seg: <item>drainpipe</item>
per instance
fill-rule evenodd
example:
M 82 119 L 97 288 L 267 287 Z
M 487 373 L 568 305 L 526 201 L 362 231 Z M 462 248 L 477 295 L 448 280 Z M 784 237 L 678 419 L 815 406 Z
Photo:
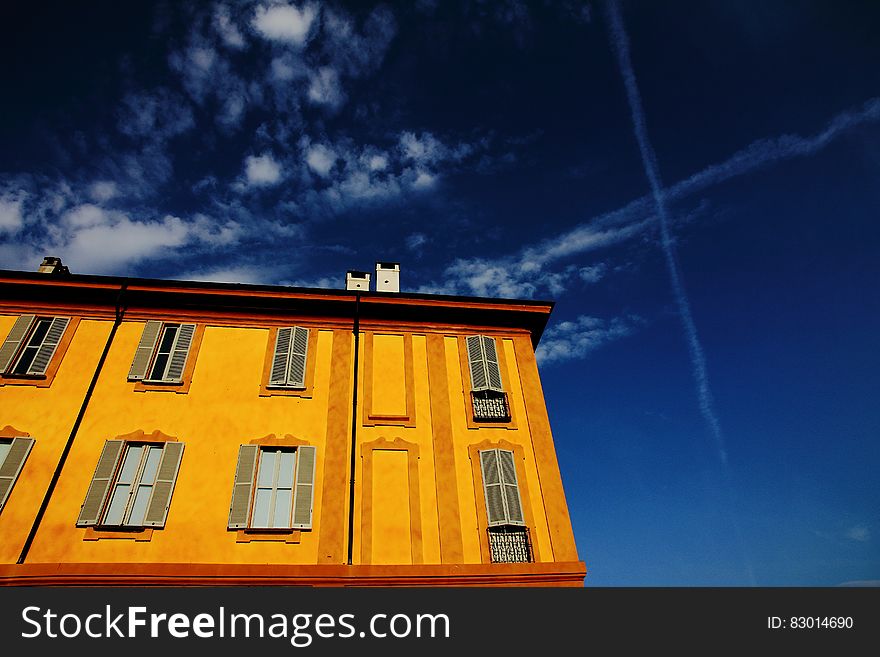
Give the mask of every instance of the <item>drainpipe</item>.
M 122 300 L 128 283 L 123 283 L 117 296 L 115 308 L 115 320 L 83 401 L 47 490 L 16 564 L 23 564 L 29 551 L 55 489 L 77 433 L 86 411 L 111 345 L 117 330 L 122 321 L 124 310 Z
M 354 319 L 353 327 L 354 339 L 354 369 L 352 403 L 351 430 L 350 477 L 348 532 L 348 540 L 347 561 L 348 565 L 353 565 L 353 543 L 354 517 L 356 453 L 358 386 L 359 335 L 359 313 L 360 293 L 356 292 Z

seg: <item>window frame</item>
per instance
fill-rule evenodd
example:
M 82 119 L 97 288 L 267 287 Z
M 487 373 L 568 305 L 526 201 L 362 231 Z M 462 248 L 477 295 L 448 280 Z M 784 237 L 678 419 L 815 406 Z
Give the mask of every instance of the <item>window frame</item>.
M 140 431 L 106 440 L 99 455 L 75 525 L 88 531 L 83 540 L 96 540 L 100 538 L 113 538 L 130 534 L 146 534 L 149 540 L 152 530 L 165 527 L 181 467 L 186 444 L 157 430 L 150 434 Z M 130 518 L 129 510 L 136 497 L 133 490 L 129 491 L 121 523 L 107 523 L 107 517 L 130 448 L 144 446 L 161 448 L 154 477 L 144 511 L 142 522 L 134 525 L 127 522 Z M 159 494 L 164 495 L 167 488 L 166 504 L 161 519 L 150 519 L 149 514 L 154 511 L 154 501 L 159 485 L 165 485 Z M 145 466 L 146 452 L 141 455 L 137 475 L 132 481 L 139 483 L 142 471 Z M 116 455 L 111 452 L 118 448 Z
M 468 456 L 470 461 L 477 518 L 482 564 L 517 563 L 519 562 L 492 562 L 492 553 L 489 541 L 489 530 L 501 527 L 526 528 L 529 539 L 532 563 L 541 562 L 540 553 L 539 536 L 532 506 L 526 470 L 525 450 L 522 445 L 503 440 L 486 440 L 468 445 Z M 489 525 L 488 514 L 482 468 L 481 451 L 498 450 L 512 452 L 515 469 L 520 504 L 523 517 L 523 524 L 507 525 Z
M 16 323 L 21 318 L 31 317 L 32 319 L 26 331 L 9 360 L 9 364 L 6 369 L 0 372 L 0 387 L 8 385 L 22 385 L 42 388 L 51 386 L 72 340 L 80 321 L 79 317 L 57 315 L 23 314 L 16 317 Z M 68 320 L 63 330 L 49 357 L 44 373 L 18 374 L 14 372 L 34 333 L 36 326 L 40 320 L 63 320 Z M 15 327 L 15 323 L 1 342 L 0 345 L 4 345 L 11 335 Z M 45 343 L 45 337 L 37 352 Z
M 279 439 L 273 433 L 268 436 L 239 445 L 237 463 L 233 477 L 233 487 L 226 530 L 238 532 L 237 542 L 249 542 L 253 540 L 274 540 L 278 537 L 291 543 L 299 543 L 300 531 L 311 531 L 314 527 L 318 464 L 317 447 L 305 441 L 288 434 Z M 292 488 L 289 517 L 290 525 L 286 527 L 276 527 L 254 526 L 255 501 L 259 485 L 259 470 L 264 452 L 294 452 Z M 310 486 L 309 501 L 309 519 L 307 523 L 296 522 L 297 503 L 300 486 Z M 301 478 L 300 467 L 301 452 L 303 448 L 312 450 L 311 470 L 306 480 Z M 232 516 L 240 512 L 242 501 L 240 495 L 247 495 L 246 522 Z M 244 449 L 254 449 L 256 456 L 251 465 L 243 461 L 247 453 Z M 273 501 L 277 489 L 273 487 Z M 241 487 L 247 491 L 242 493 Z
M 507 419 L 482 419 L 475 416 L 473 394 L 486 394 L 485 390 L 474 390 L 472 386 L 471 366 L 467 346 L 467 338 L 474 335 L 470 335 L 458 335 L 457 340 L 463 399 L 463 409 L 468 429 L 493 428 L 511 430 L 517 430 L 517 415 L 514 402 L 506 352 L 504 341 L 511 338 L 506 335 L 482 334 L 478 337 L 491 338 L 495 340 L 496 355 L 500 376 L 502 390 L 490 390 L 488 394 L 499 394 L 504 395 L 505 404 L 509 414 Z
M 272 396 L 289 396 L 307 398 L 312 398 L 314 389 L 315 365 L 317 358 L 318 337 L 319 329 L 315 327 L 298 324 L 272 327 L 269 330 L 263 366 L 259 396 L 263 397 Z M 270 383 L 279 331 L 286 328 L 299 328 L 308 330 L 305 364 L 304 387 L 295 387 Z
M 4 479 L 10 480 L 8 486 L 0 488 L 0 512 L 1 514 L 10 498 L 17 482 L 21 475 L 36 442 L 28 433 L 17 430 L 7 424 L 0 432 L 0 443 L 10 445 L 0 459 L 0 482 Z M 18 457 L 16 462 L 8 462 L 10 454 Z
M 183 395 L 189 391 L 192 381 L 194 371 L 205 329 L 205 324 L 182 320 L 169 321 L 149 319 L 145 322 L 134 353 L 127 377 L 127 381 L 134 384 L 133 390 L 137 392 L 154 391 L 174 392 Z M 167 380 L 150 378 L 155 368 L 157 358 L 166 329 L 170 325 L 176 326 L 177 330 L 170 352 L 163 369 L 163 376 L 167 376 L 170 365 L 180 338 L 180 328 L 184 326 L 192 326 L 190 341 L 182 371 L 180 380 Z M 150 354 L 142 377 L 133 372 L 140 351 L 146 349 L 144 342 L 151 321 L 159 324 L 157 336 L 155 341 L 150 348 Z

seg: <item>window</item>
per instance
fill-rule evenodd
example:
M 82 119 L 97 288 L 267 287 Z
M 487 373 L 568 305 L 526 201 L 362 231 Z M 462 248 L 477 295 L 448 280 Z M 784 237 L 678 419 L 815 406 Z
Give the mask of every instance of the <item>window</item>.
M 268 387 L 273 388 L 283 388 L 304 389 L 306 385 L 306 367 L 309 337 L 309 329 L 295 326 L 278 328 Z
M 5 504 L 30 452 L 35 440 L 21 436 L 9 439 L 0 439 L 0 512 Z
M 77 525 L 82 527 L 139 528 L 164 526 L 185 445 L 179 442 L 153 443 L 130 442 L 122 440 L 107 440 L 105 444 L 81 510 Z
M 488 336 L 468 336 L 466 340 L 468 360 L 471 378 L 471 397 L 474 420 L 508 422 L 511 418 L 506 392 L 504 392 L 495 339 Z
M 70 322 L 70 318 L 62 317 L 39 317 L 32 315 L 22 315 L 17 319 L 5 341 L 0 348 L 0 370 L 5 376 L 24 377 L 45 377 L 50 363 Z
M 240 446 L 228 522 L 228 529 L 284 530 L 299 529 L 311 529 L 316 449 L 311 446 L 299 446 L 295 448 L 249 444 Z
M 492 562 L 532 562 L 532 554 L 528 528 L 525 524 L 518 485 L 514 455 L 512 451 L 497 449 L 479 451 L 488 525 L 489 548 Z
M 167 323 L 151 320 L 146 323 L 131 366 L 128 381 L 142 381 L 146 383 L 169 383 L 178 384 L 183 382 L 184 372 L 197 325 L 184 323 Z

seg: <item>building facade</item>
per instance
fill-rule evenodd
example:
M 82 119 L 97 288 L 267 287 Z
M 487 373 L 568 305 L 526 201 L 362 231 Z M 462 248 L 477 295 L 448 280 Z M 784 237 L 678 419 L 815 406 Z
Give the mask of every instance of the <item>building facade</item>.
M 257 585 L 396 586 L 584 585 L 585 567 L 577 554 L 534 353 L 553 305 L 545 302 L 496 300 L 372 291 L 358 283 L 343 291 L 75 275 L 48 258 L 38 273 L 0 271 L 0 583 L 8 585 Z M 385 276 L 383 290 L 396 290 L 396 277 Z

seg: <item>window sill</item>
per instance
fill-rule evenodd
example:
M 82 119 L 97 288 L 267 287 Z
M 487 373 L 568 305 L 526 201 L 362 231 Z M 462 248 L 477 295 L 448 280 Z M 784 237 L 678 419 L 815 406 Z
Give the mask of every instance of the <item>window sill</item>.
M 300 544 L 301 538 L 302 530 L 296 529 L 283 530 L 261 529 L 244 529 L 237 530 L 236 543 L 265 542 L 282 542 L 290 544 Z
M 114 539 L 123 540 L 133 540 L 139 542 L 147 542 L 151 541 L 153 534 L 153 528 L 104 528 L 87 527 L 82 540 L 86 541 L 110 540 Z

